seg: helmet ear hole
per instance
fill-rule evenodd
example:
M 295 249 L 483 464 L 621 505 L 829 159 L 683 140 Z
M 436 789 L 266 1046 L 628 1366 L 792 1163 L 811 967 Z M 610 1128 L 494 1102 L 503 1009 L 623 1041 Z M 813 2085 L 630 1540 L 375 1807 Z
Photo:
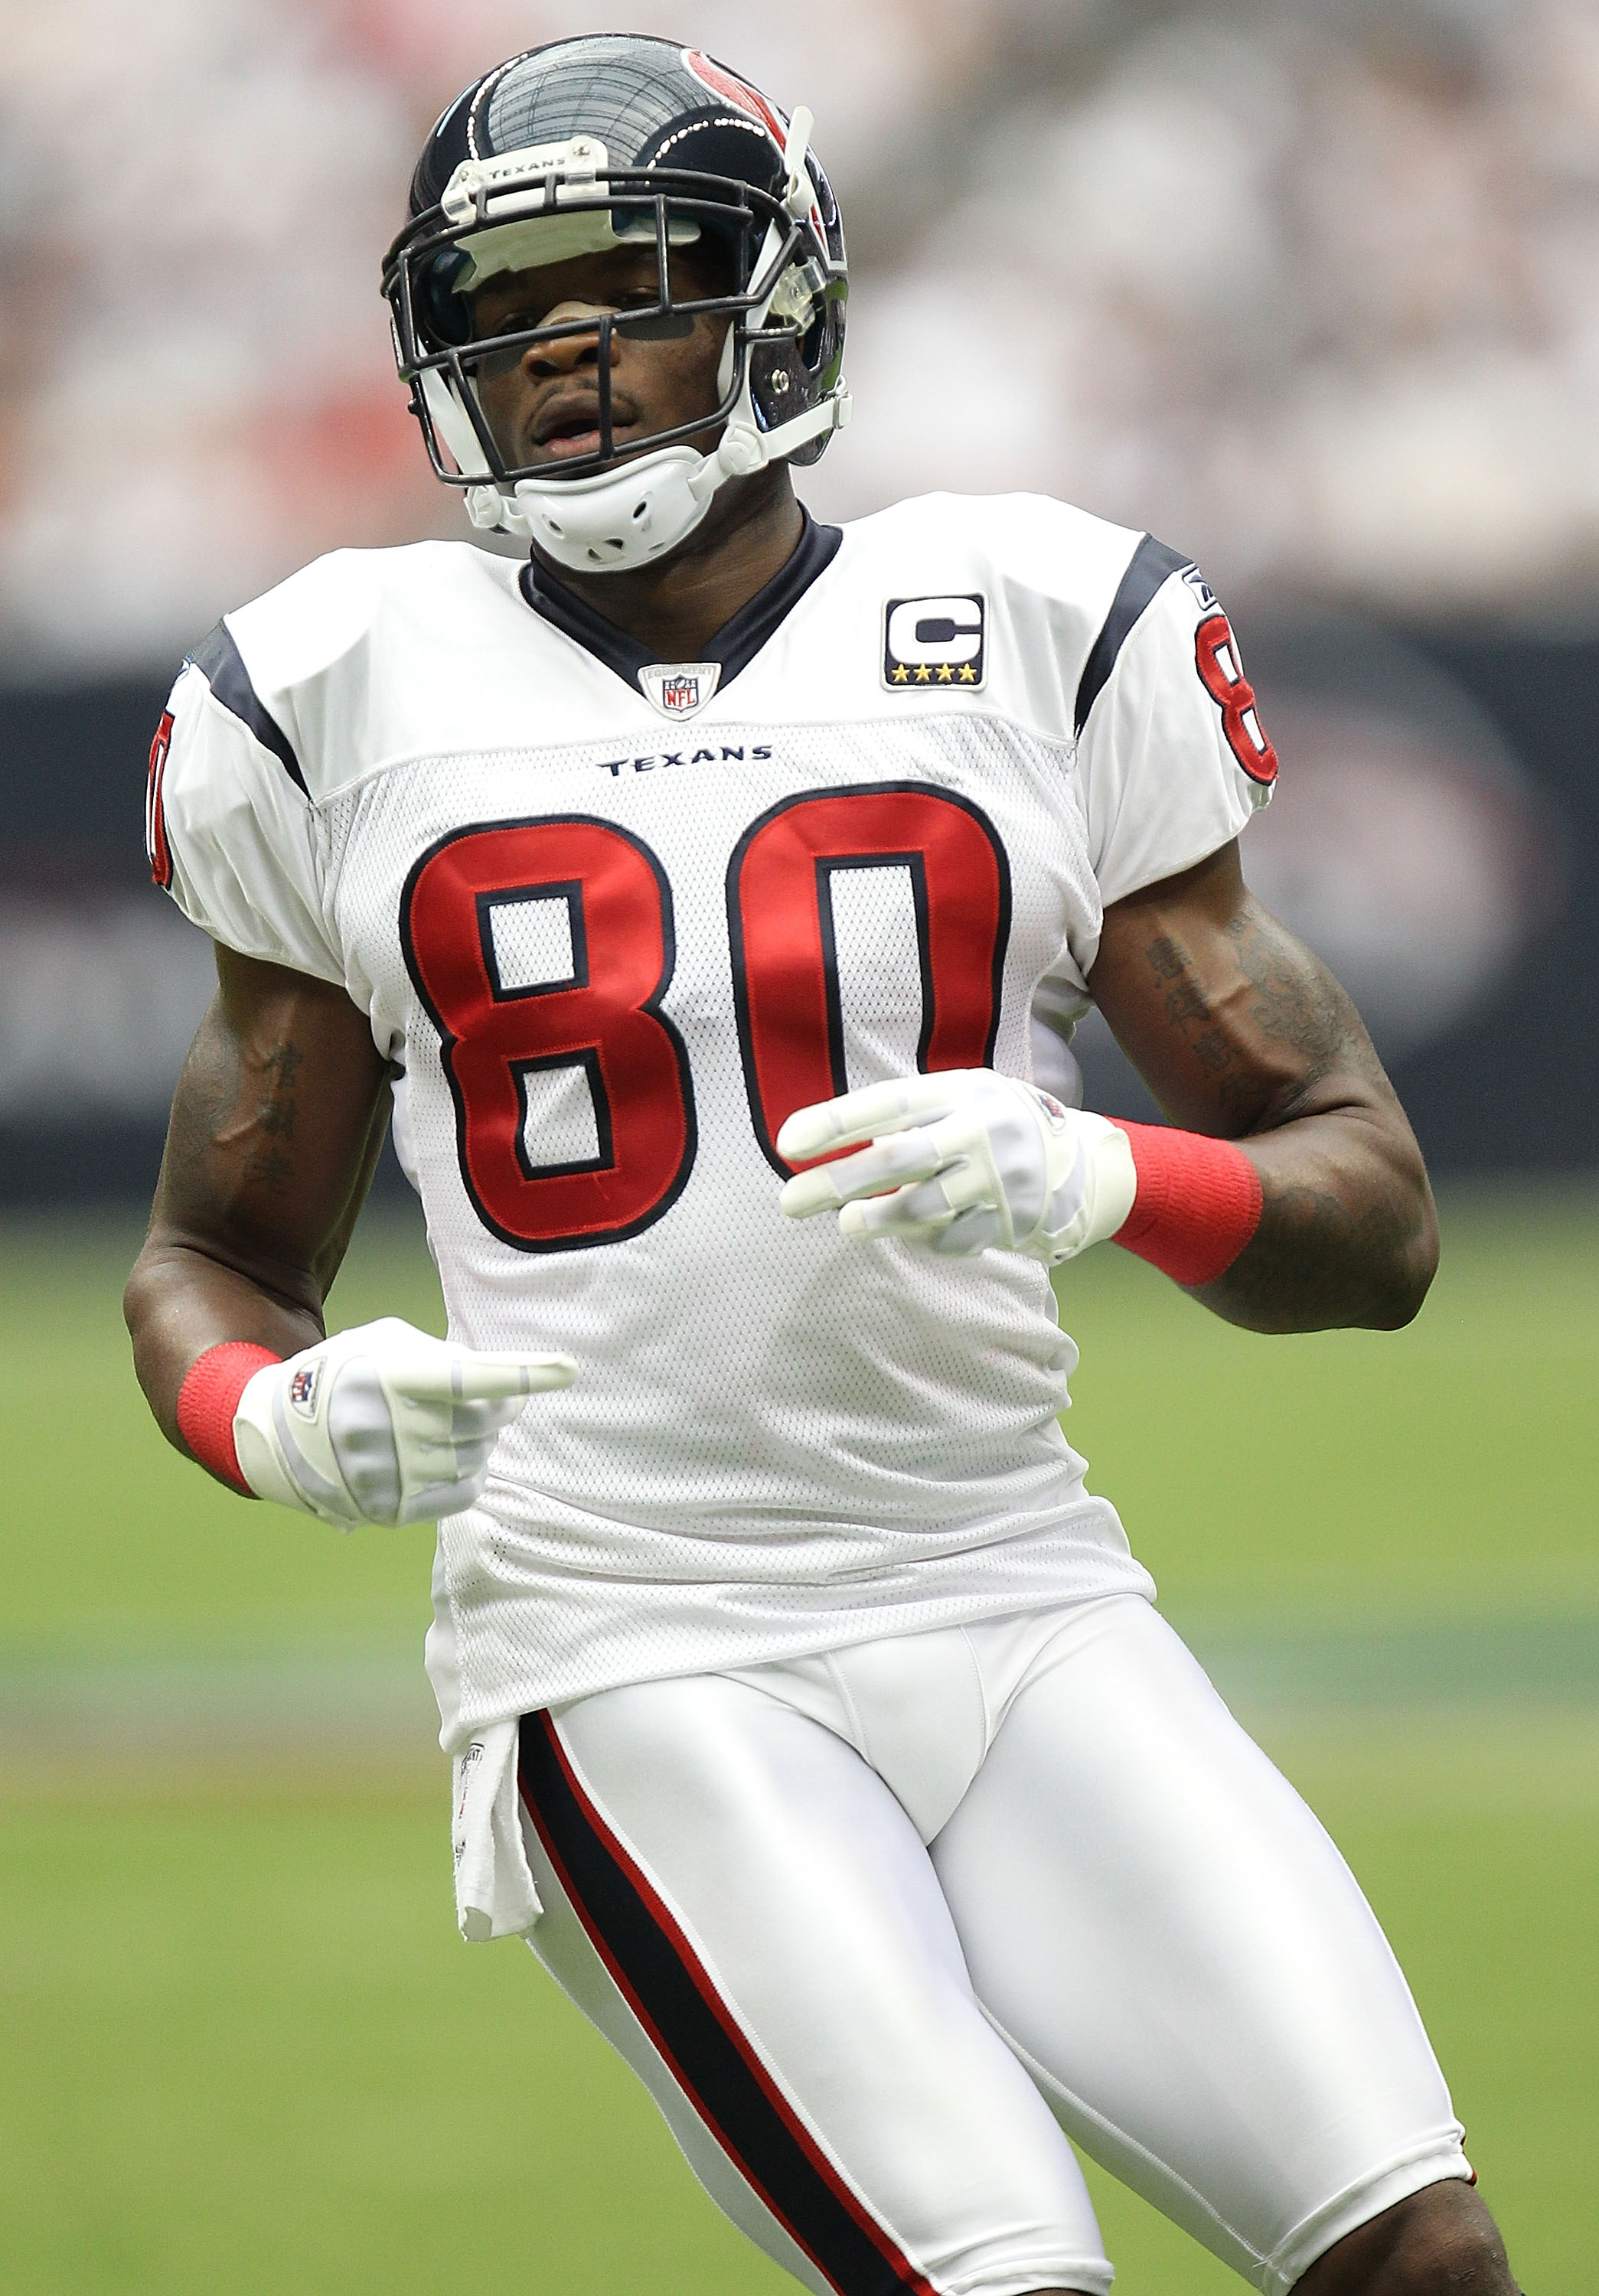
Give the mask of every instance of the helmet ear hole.
M 800 346 L 791 332 L 756 340 L 750 352 L 751 401 L 762 429 L 773 429 L 806 411 L 811 402 L 810 379 L 800 354 Z

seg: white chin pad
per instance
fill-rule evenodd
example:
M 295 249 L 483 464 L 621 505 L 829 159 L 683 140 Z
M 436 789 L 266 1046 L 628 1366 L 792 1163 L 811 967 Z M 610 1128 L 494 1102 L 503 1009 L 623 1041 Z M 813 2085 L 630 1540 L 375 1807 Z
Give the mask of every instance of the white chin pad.
M 555 562 L 577 571 L 622 570 L 646 563 L 677 545 L 699 523 L 709 504 L 718 473 L 711 460 L 682 445 L 661 449 L 582 481 L 519 481 L 514 490 L 516 519 Z

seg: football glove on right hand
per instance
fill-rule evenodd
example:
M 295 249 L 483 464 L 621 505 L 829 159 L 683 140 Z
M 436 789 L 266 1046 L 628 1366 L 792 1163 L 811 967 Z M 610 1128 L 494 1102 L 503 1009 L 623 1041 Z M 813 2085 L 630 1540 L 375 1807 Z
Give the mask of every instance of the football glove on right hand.
M 875 1084 L 796 1111 L 783 1123 L 775 1144 L 783 1159 L 810 1166 L 786 1181 L 779 1199 L 781 1210 L 797 1219 L 833 1209 L 845 1235 L 914 1241 L 942 1255 L 966 1256 L 993 1248 L 1016 1250 L 1054 1267 L 1117 1233 L 1133 1207 L 1137 1179 L 1128 1135 L 1103 1117 L 1067 1107 L 1029 1083 L 986 1070 L 938 1071 Z
M 243 1390 L 232 1423 L 239 1469 L 257 1496 L 309 1513 L 347 1529 L 361 1523 L 392 1525 L 439 1518 L 472 1505 L 486 1484 L 489 1456 L 500 1431 L 521 1414 L 529 1395 L 569 1386 L 578 1366 L 562 1354 L 485 1353 L 430 1337 L 397 1318 L 385 1318 L 343 1332 L 254 1374 Z

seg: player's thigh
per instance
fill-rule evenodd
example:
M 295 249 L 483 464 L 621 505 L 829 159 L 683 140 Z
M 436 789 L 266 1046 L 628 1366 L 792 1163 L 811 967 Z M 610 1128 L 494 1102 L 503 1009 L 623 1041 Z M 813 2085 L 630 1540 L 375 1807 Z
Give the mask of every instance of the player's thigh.
M 852 1750 L 822 1726 L 741 1683 L 698 1677 L 610 1692 L 523 1723 L 521 1777 L 535 1873 L 546 1909 L 529 1941 L 550 1972 L 644 2079 L 711 2196 L 767 2251 L 816 2289 L 882 2292 L 897 2285 L 1012 2296 L 1045 2286 L 1104 2289 L 1110 2276 L 1079 2169 L 1035 2087 L 980 2013 L 927 1853 L 892 1794 Z
M 1063 1655 L 1017 1697 L 972 1788 L 931 1850 L 978 1994 L 1083 2147 L 1266 2290 L 1281 2291 L 1352 2225 L 1439 2177 L 1466 2173 L 1448 2095 L 1401 1972 L 1349 1870 L 1309 1809 L 1236 1723 L 1182 1644 L 1148 1604 L 1135 1598 L 1093 1605 L 1061 1646 Z

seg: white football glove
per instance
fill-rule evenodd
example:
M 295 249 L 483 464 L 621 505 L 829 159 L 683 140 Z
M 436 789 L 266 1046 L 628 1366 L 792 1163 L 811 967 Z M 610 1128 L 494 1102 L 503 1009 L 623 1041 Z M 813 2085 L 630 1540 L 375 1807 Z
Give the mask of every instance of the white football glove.
M 233 1423 L 236 1455 L 243 1477 L 256 1495 L 348 1529 L 359 1523 L 396 1524 L 437 1519 L 472 1505 L 485 1486 L 490 1453 L 501 1430 L 521 1414 L 529 1395 L 570 1385 L 578 1366 L 565 1355 L 480 1352 L 424 1334 L 400 1319 L 386 1318 L 343 1332 L 254 1374 L 242 1392 Z
M 777 1134 L 777 1152 L 790 1162 L 802 1162 L 867 1141 L 858 1153 L 800 1172 L 785 1183 L 779 1200 L 782 1211 L 795 1219 L 839 1207 L 839 1226 L 847 1235 L 914 1239 L 943 1254 L 969 1255 L 994 1247 L 1018 1250 L 1053 1267 L 1119 1231 L 1133 1207 L 1137 1181 L 1128 1136 L 1103 1117 L 1069 1108 L 1030 1085 L 983 1069 L 920 1075 L 872 1086 L 794 1112 Z

